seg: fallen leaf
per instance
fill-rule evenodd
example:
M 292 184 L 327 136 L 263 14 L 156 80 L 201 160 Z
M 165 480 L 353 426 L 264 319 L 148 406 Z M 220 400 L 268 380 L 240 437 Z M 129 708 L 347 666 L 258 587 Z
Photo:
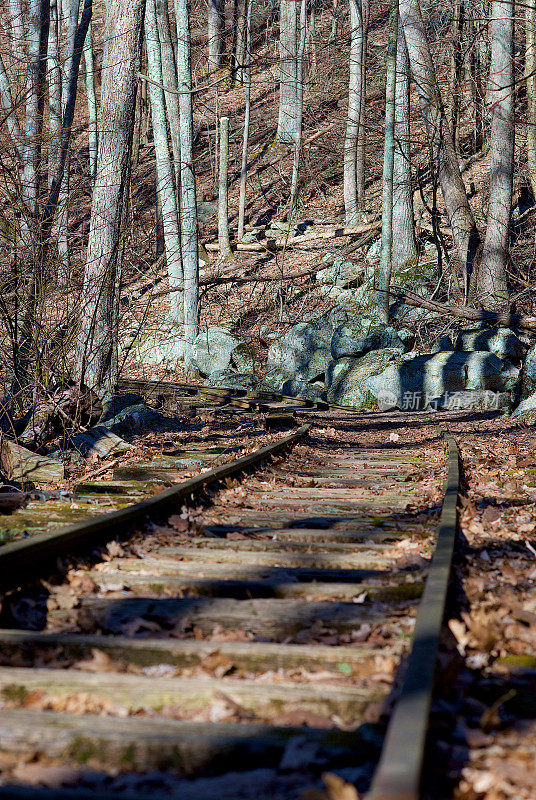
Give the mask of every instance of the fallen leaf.
M 326 787 L 328 800 L 359 800 L 359 795 L 354 785 L 346 782 L 344 779 L 334 773 L 322 773 L 322 779 Z

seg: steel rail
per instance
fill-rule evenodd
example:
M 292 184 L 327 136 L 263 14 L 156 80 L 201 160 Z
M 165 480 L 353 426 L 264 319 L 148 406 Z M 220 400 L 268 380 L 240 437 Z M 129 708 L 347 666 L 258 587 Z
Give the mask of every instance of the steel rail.
M 236 460 L 212 469 L 186 481 L 182 482 L 144 500 L 119 510 L 88 519 L 46 534 L 38 535 L 34 538 L 16 542 L 0 547 L 0 593 L 4 593 L 43 576 L 51 567 L 54 572 L 58 558 L 105 542 L 114 538 L 132 524 L 163 513 L 176 506 L 179 501 L 208 486 L 229 477 L 237 475 L 267 458 L 278 454 L 305 438 L 311 426 L 306 424 L 290 435 Z
M 430 709 L 432 701 L 437 654 L 446 606 L 447 596 L 457 533 L 457 504 L 460 478 L 458 449 L 455 441 L 450 435 L 446 435 L 448 450 L 448 472 L 445 483 L 443 504 L 436 544 L 429 573 L 417 615 L 406 673 L 399 697 L 389 723 L 380 759 L 367 800 L 418 800 L 422 798 L 421 788 Z

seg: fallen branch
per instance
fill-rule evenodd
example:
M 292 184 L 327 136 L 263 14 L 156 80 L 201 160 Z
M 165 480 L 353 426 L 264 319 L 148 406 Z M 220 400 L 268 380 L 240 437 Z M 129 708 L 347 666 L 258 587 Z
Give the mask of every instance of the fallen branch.
M 292 247 L 298 247 L 301 245 L 313 245 L 318 241 L 346 236 L 355 236 L 371 231 L 375 231 L 381 229 L 381 219 L 370 223 L 366 223 L 352 227 L 338 227 L 334 226 L 326 229 L 317 231 L 314 235 L 308 234 L 304 234 L 286 238 L 282 237 L 271 239 L 270 238 L 256 242 L 238 242 L 232 245 L 233 249 L 238 251 L 255 252 L 263 252 L 278 249 L 288 249 Z M 205 243 L 205 249 L 209 252 L 219 252 L 219 245 L 217 242 Z
M 367 234 L 361 237 L 358 241 L 351 244 L 341 250 L 340 253 L 334 254 L 320 264 L 302 271 L 292 273 L 266 276 L 234 277 L 229 275 L 209 277 L 199 280 L 199 286 L 215 286 L 227 283 L 231 283 L 234 285 L 241 285 L 249 283 L 281 282 L 309 276 L 313 275 L 325 269 L 333 264 L 336 258 L 340 256 L 344 257 L 367 245 L 374 239 L 377 226 L 375 223 L 373 230 L 369 230 Z M 151 295 L 152 299 L 167 295 L 175 291 L 182 291 L 184 287 L 180 286 L 162 290 Z
M 495 312 L 477 309 L 464 306 L 455 306 L 423 298 L 406 289 L 394 286 L 390 288 L 391 296 L 408 305 L 425 309 L 458 318 L 465 319 L 477 322 L 482 321 L 503 326 L 521 329 L 536 335 L 536 317 L 532 317 L 504 312 Z

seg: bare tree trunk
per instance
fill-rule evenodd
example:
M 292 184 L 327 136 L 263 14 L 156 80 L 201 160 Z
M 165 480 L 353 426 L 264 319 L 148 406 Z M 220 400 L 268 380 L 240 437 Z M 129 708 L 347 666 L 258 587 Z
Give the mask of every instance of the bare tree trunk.
M 25 152 L 25 145 L 23 133 L 15 113 L 11 88 L 9 80 L 2 56 L 0 51 L 0 99 L 3 111 L 6 119 L 6 123 L 14 149 L 14 153 L 19 163 L 23 163 Z
M 249 133 L 251 105 L 251 28 L 252 0 L 248 4 L 246 27 L 246 49 L 245 82 L 246 90 L 244 127 L 242 151 L 240 181 L 239 204 L 238 228 L 237 237 L 238 241 L 242 240 L 244 233 L 246 192 L 247 176 L 247 157 Z
M 25 207 L 25 218 L 23 227 L 33 246 L 37 246 L 38 230 L 38 201 L 39 167 L 41 155 L 44 97 L 49 20 L 49 0 L 30 0 L 29 9 L 28 60 L 26 95 L 26 109 L 25 144 L 23 178 L 23 199 Z
M 484 147 L 485 139 L 485 80 L 484 76 L 487 71 L 488 47 L 486 39 L 487 5 L 487 0 L 473 0 L 467 7 L 467 14 L 468 36 L 471 42 L 469 65 L 469 72 L 471 83 L 472 95 L 470 101 L 473 112 L 474 124 L 474 151 L 478 152 Z
M 332 42 L 336 41 L 337 37 L 338 23 L 338 10 L 339 0 L 332 0 L 332 9 L 331 26 L 331 30 L 330 34 L 329 41 Z
M 279 56 L 280 78 L 279 108 L 277 138 L 281 143 L 294 144 L 297 140 L 298 74 L 298 4 L 296 0 L 281 0 L 280 21 Z
M 92 184 L 96 179 L 98 143 L 98 118 L 96 94 L 93 44 L 92 23 L 90 23 L 86 36 L 84 48 L 86 90 L 88 109 L 88 123 L 89 157 L 90 173 Z
M 316 78 L 317 66 L 316 31 L 316 6 L 315 4 L 316 0 L 312 0 L 309 17 L 309 24 L 308 28 L 309 32 L 308 39 L 308 52 L 310 60 L 309 67 L 309 77 L 313 82 Z
M 77 362 L 78 380 L 106 395 L 113 391 L 116 383 L 117 355 L 118 281 L 121 272 L 124 235 L 123 225 L 129 194 L 129 179 L 133 129 L 145 0 L 117 0 L 107 5 L 102 80 L 101 109 L 97 175 L 93 194 L 91 220 L 82 298 L 81 323 L 77 348 Z
M 220 143 L 219 176 L 218 185 L 219 189 L 218 206 L 218 241 L 221 255 L 225 257 L 231 254 L 231 250 L 229 238 L 228 201 L 228 171 L 229 149 L 229 117 L 221 117 L 220 122 Z
M 417 262 L 417 248 L 414 225 L 411 166 L 410 109 L 410 83 L 408 54 L 403 32 L 399 26 L 397 48 L 395 111 L 395 138 L 393 188 L 393 229 L 396 233 L 393 238 L 392 249 L 392 266 L 395 271 L 399 271 Z
M 10 21 L 13 51 L 13 55 L 19 62 L 19 70 L 25 60 L 25 54 L 24 43 L 25 39 L 24 24 L 24 13 L 22 0 L 9 0 L 10 14 Z
M 177 91 L 177 73 L 175 53 L 171 35 L 168 4 L 166 0 L 156 0 L 156 10 L 161 52 L 162 78 L 165 89 L 165 99 L 167 111 L 167 117 L 170 130 L 174 164 L 174 170 L 177 187 L 180 176 L 180 142 L 179 119 L 179 101 Z
M 465 4 L 464 0 L 455 0 L 454 8 L 453 35 L 453 43 L 451 63 L 449 108 L 450 116 L 450 121 L 453 143 L 456 152 L 459 152 L 459 120 L 461 96 L 461 80 L 463 72 L 463 47 L 465 12 Z
M 300 34 L 298 52 L 297 56 L 298 60 L 297 83 L 298 90 L 297 119 L 297 139 L 294 148 L 294 155 L 290 197 L 289 226 L 292 224 L 297 213 L 298 187 L 300 155 L 301 146 L 303 111 L 303 81 L 304 71 L 303 66 L 307 35 L 307 25 L 306 0 L 301 0 L 299 28 Z
M 63 114 L 62 105 L 62 77 L 59 48 L 59 18 L 57 0 L 50 0 L 50 16 L 48 50 L 48 65 L 49 115 L 49 138 L 48 173 L 49 191 L 51 187 L 53 178 L 57 171 L 59 160 L 61 140 L 61 131 Z
M 526 35 L 526 47 L 525 66 L 527 101 L 527 162 L 529 177 L 533 195 L 536 199 L 536 4 L 535 0 L 528 0 L 525 9 Z
M 69 213 L 70 191 L 70 147 L 66 154 L 63 176 L 58 205 L 58 253 L 59 257 L 58 272 L 58 285 L 63 286 L 68 284 L 70 263 L 69 246 Z M 68 25 L 68 35 L 66 49 L 65 69 L 62 90 L 62 108 L 64 114 L 67 103 L 70 79 L 80 7 L 80 0 L 71 0 Z
M 361 53 L 361 80 L 362 100 L 360 113 L 357 146 L 356 171 L 357 179 L 357 200 L 358 210 L 362 213 L 365 209 L 365 178 L 366 162 L 365 158 L 366 152 L 366 128 L 365 124 L 366 120 L 366 69 L 369 15 L 370 11 L 370 0 L 361 0 L 362 6 L 363 32 L 363 41 Z
M 198 274 L 198 248 L 196 187 L 193 144 L 193 123 L 190 30 L 187 0 L 175 0 L 175 9 L 177 32 L 177 70 L 179 91 L 181 162 L 180 201 L 181 221 L 181 243 L 184 277 L 185 362 L 188 369 L 194 355 L 194 345 L 198 324 L 199 281 Z
M 234 55 L 234 78 L 238 83 L 243 84 L 245 79 L 246 67 L 247 50 L 249 46 L 247 42 L 247 21 L 249 13 L 249 6 L 252 4 L 247 0 L 235 0 L 236 4 L 236 37 Z
M 165 99 L 163 85 L 162 63 L 155 0 L 146 0 L 145 21 L 146 45 L 148 60 L 149 86 L 156 158 L 157 190 L 161 212 L 166 259 L 170 288 L 175 289 L 183 284 L 183 271 L 182 267 L 177 199 L 174 183 L 174 172 L 172 167 L 167 128 Z M 183 323 L 183 298 L 181 292 L 173 291 L 170 294 L 170 317 L 175 324 Z
M 208 0 L 208 41 L 209 67 L 216 68 L 223 66 L 225 59 L 225 11 L 224 0 Z
M 487 310 L 493 310 L 506 306 L 508 302 L 508 291 L 506 278 L 509 244 L 509 231 L 512 201 L 514 162 L 514 141 L 515 137 L 514 122 L 514 0 L 493 0 L 491 12 L 491 59 L 488 95 L 492 110 L 490 142 L 491 146 L 490 173 L 490 199 L 482 262 L 478 275 L 477 298 Z
M 439 179 L 447 213 L 451 227 L 459 268 L 464 280 L 466 294 L 468 293 L 469 281 L 479 246 L 480 240 L 473 215 L 468 201 L 456 154 L 453 146 L 451 132 L 447 121 L 425 32 L 417 0 L 400 0 L 400 16 L 407 45 L 411 68 L 434 159 L 438 163 Z
M 383 178 L 382 223 L 380 266 L 378 281 L 379 294 L 378 305 L 382 312 L 383 321 L 387 324 L 389 316 L 389 290 L 392 267 L 393 233 L 393 192 L 394 170 L 395 140 L 395 110 L 398 20 L 399 13 L 398 0 L 391 0 L 388 43 L 386 59 L 386 97 Z
M 357 225 L 361 219 L 361 206 L 358 189 L 358 141 L 365 100 L 365 88 L 363 84 L 363 55 L 365 43 L 364 31 L 365 27 L 364 10 L 362 0 L 349 0 L 350 20 L 350 63 L 349 86 L 348 115 L 345 141 L 344 146 L 344 168 L 343 187 L 346 217 L 346 225 L 351 226 Z

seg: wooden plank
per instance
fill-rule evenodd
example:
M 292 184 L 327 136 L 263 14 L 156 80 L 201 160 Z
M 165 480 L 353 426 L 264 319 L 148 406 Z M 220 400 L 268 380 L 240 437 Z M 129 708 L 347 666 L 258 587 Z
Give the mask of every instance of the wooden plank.
M 323 681 L 317 684 L 288 681 L 260 682 L 253 680 L 230 678 L 197 678 L 142 676 L 125 673 L 92 672 L 75 669 L 63 670 L 40 668 L 0 667 L 0 695 L 9 700 L 15 695 L 21 697 L 35 691 L 41 691 L 48 697 L 57 698 L 80 693 L 102 699 L 133 712 L 142 709 L 159 710 L 166 707 L 182 714 L 193 714 L 204 710 L 217 700 L 228 698 L 247 712 L 260 717 L 265 721 L 275 721 L 283 708 L 288 712 L 299 710 L 318 714 L 330 718 L 335 715 L 346 724 L 358 724 L 367 706 L 384 698 L 388 687 L 368 687 L 336 684 Z
M 304 552 L 297 550 L 293 553 L 287 552 L 251 552 L 244 549 L 239 551 L 230 549 L 218 548 L 208 549 L 182 547 L 162 548 L 159 552 L 169 558 L 172 552 L 175 558 L 197 563 L 199 569 L 199 563 L 233 563 L 246 565 L 294 567 L 311 567 L 328 569 L 349 567 L 362 568 L 384 568 L 395 565 L 394 559 L 382 557 L 379 553 L 369 553 L 344 551 L 340 552 Z
M 422 590 L 422 583 L 402 583 L 392 586 L 385 586 L 363 583 L 294 582 L 282 580 L 248 580 L 192 578 L 170 575 L 150 575 L 130 574 L 123 571 L 101 573 L 95 571 L 88 573 L 102 591 L 118 591 L 125 588 L 139 592 L 149 592 L 157 596 L 162 595 L 197 596 L 226 597 L 240 599 L 267 597 L 280 598 L 298 598 L 310 600 L 335 599 L 348 600 L 365 595 L 369 601 L 386 601 L 400 599 L 414 599 L 420 597 Z
M 77 614 L 79 624 L 84 628 L 86 623 L 105 632 L 114 633 L 124 633 L 135 619 L 147 620 L 149 624 L 155 622 L 165 630 L 176 628 L 183 630 L 195 628 L 205 635 L 211 634 L 216 626 L 228 629 L 242 629 L 259 636 L 282 638 L 293 635 L 320 622 L 329 627 L 341 631 L 354 630 L 365 622 L 378 623 L 385 620 L 385 613 L 365 604 L 338 602 L 312 602 L 290 599 L 237 600 L 224 598 L 135 598 L 125 597 L 105 599 L 88 596 L 81 599 Z M 49 620 L 59 622 L 72 619 L 72 611 L 55 610 L 49 612 Z
M 286 554 L 305 553 L 346 553 L 350 554 L 361 553 L 372 555 L 382 554 L 390 545 L 372 542 L 326 542 L 318 539 L 314 540 L 287 541 L 275 539 L 260 539 L 248 538 L 236 540 L 222 538 L 192 537 L 189 541 L 189 546 L 163 546 L 158 549 L 159 555 L 188 557 L 192 552 L 205 552 L 217 550 L 266 553 L 271 552 L 280 553 L 283 558 Z
M 181 561 L 168 558 L 148 557 L 141 559 L 124 558 L 108 562 L 101 573 L 105 574 L 110 570 L 118 570 L 122 572 L 135 572 L 146 574 L 192 575 L 197 577 L 232 578 L 243 580 L 255 580 L 266 579 L 295 581 L 356 582 L 369 579 L 392 578 L 397 572 L 363 567 L 351 568 L 346 562 L 342 568 L 316 567 L 304 566 L 305 556 L 300 556 L 298 566 L 284 565 L 278 562 L 274 565 L 232 563 L 228 564 L 218 563 L 200 563 L 196 561 Z
M 14 442 L 2 437 L 0 445 L 0 460 L 1 468 L 8 479 L 24 483 L 28 482 L 52 484 L 64 479 L 65 475 L 64 466 L 62 462 L 32 452 Z
M 7 657 L 21 655 L 30 656 L 34 647 L 40 652 L 49 646 L 67 658 L 75 659 L 91 658 L 93 650 L 101 650 L 115 660 L 121 660 L 141 666 L 150 666 L 164 663 L 184 667 L 198 666 L 210 655 L 217 653 L 230 660 L 235 668 L 259 671 L 298 668 L 303 667 L 311 669 L 334 668 L 339 664 L 352 666 L 373 659 L 378 652 L 355 643 L 351 646 L 301 645 L 255 642 L 214 642 L 199 640 L 190 640 L 143 638 L 131 638 L 116 636 L 53 633 L 0 629 L 0 642 L 3 654 Z
M 84 764 L 91 758 L 95 763 L 128 765 L 130 769 L 173 769 L 187 775 L 201 770 L 242 769 L 245 762 L 250 766 L 278 763 L 290 740 L 298 736 L 318 745 L 314 757 L 330 760 L 347 758 L 349 763 L 363 762 L 376 750 L 376 741 L 372 747 L 366 731 L 360 736 L 359 731 L 319 730 L 315 728 L 223 723 L 209 724 L 137 717 L 117 718 L 86 714 L 74 715 L 59 713 L 3 709 L 0 718 L 0 750 L 25 753 Z

